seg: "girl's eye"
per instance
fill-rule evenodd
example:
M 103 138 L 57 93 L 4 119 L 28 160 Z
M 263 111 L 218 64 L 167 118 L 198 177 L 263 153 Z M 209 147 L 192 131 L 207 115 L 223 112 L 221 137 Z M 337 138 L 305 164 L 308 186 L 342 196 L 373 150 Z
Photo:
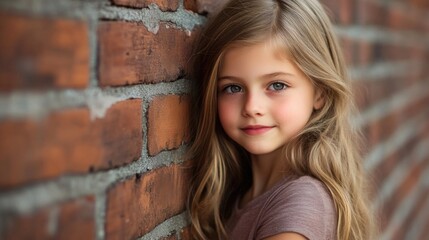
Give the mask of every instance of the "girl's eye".
M 279 82 L 274 82 L 276 83 L 272 83 L 268 88 L 269 90 L 276 91 L 280 91 L 286 89 L 288 86 L 286 84 Z
M 242 88 L 240 86 L 236 85 L 230 85 L 226 87 L 225 87 L 223 91 L 227 93 L 237 93 L 242 91 Z

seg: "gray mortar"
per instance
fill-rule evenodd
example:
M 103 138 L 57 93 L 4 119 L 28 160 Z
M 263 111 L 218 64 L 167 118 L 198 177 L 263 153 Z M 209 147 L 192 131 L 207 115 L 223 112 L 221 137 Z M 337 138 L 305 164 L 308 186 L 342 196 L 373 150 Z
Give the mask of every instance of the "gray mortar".
M 174 12 L 164 12 L 159 9 L 157 5 L 151 4 L 148 8 L 138 9 L 131 9 L 113 6 L 104 6 L 100 9 L 99 16 L 100 18 L 110 20 L 120 20 L 138 22 L 142 22 L 146 27 L 149 31 L 156 34 L 159 29 L 159 22 L 166 22 L 171 23 L 180 28 L 184 30 L 191 31 L 193 30 L 195 26 L 203 24 L 205 22 L 205 18 L 199 15 L 181 8 Z
M 356 40 L 361 40 L 371 42 L 379 42 L 385 44 L 393 44 L 403 46 L 414 47 L 418 46 L 424 49 L 429 49 L 429 38 L 427 38 L 426 34 L 422 34 L 414 31 L 406 30 L 391 30 L 386 28 L 380 27 L 375 27 L 361 26 L 355 25 L 346 27 L 342 26 L 335 26 L 335 32 L 338 36 L 343 37 L 350 38 Z
M 98 69 L 99 71 L 98 64 L 98 15 L 94 14 L 88 20 L 88 31 L 89 53 L 89 75 L 90 73 L 89 80 L 89 87 L 94 88 L 98 87 Z
M 27 214 L 46 206 L 59 202 L 77 198 L 84 196 L 96 194 L 96 195 L 103 194 L 111 185 L 138 174 L 145 173 L 150 170 L 169 165 L 172 163 L 178 163 L 183 162 L 182 156 L 185 150 L 184 145 L 177 150 L 162 152 L 154 157 L 148 158 L 148 161 L 139 160 L 125 166 L 105 171 L 97 172 L 89 174 L 77 175 L 69 175 L 46 181 L 35 183 L 30 187 L 22 188 L 0 193 L 0 219 L 3 214 L 13 213 Z
M 62 18 L 83 19 L 81 20 L 91 19 L 98 16 L 97 11 L 102 4 L 109 4 L 109 1 L 105 0 L 101 1 L 87 1 L 51 0 L 4 0 L 0 2 L 0 8 L 11 11 L 18 12 L 22 12 L 31 15 L 48 17 L 52 17 L 59 16 Z
M 138 239 L 141 240 L 154 240 L 159 239 L 163 237 L 166 237 L 172 234 L 178 234 L 182 229 L 188 225 L 189 225 L 188 217 L 186 213 L 187 212 L 185 212 L 168 219 L 160 224 L 151 231 L 144 236 Z
M 107 109 L 115 103 L 126 99 L 135 98 L 140 98 L 144 101 L 149 101 L 155 96 L 160 95 L 175 94 L 180 95 L 189 93 L 189 80 L 181 79 L 173 82 L 143 85 L 137 85 L 113 88 L 92 88 L 84 90 L 68 90 L 56 91 L 50 90 L 43 92 L 16 91 L 11 93 L 0 93 L 0 119 L 23 118 L 28 118 L 36 120 L 42 119 L 54 111 L 70 108 L 79 107 L 88 107 L 90 111 L 92 119 L 103 117 Z
M 365 81 L 373 81 L 382 80 L 391 77 L 405 77 L 409 76 L 409 72 L 415 73 L 423 70 L 425 67 L 424 63 L 420 61 L 406 60 L 401 60 L 399 61 L 394 61 L 375 63 L 368 66 L 360 66 L 352 67 L 348 70 L 353 80 L 359 80 L 360 82 Z
M 48 232 L 50 236 L 55 236 L 53 235 L 57 232 L 58 228 L 59 211 L 58 206 L 54 206 L 49 209 L 48 223 L 46 227 L 47 227 L 47 232 Z
M 106 197 L 105 193 L 101 193 L 96 195 L 95 208 L 95 214 L 96 234 L 96 239 L 99 240 L 103 240 L 105 237 L 104 224 L 105 226 L 105 219 L 106 211 L 105 213 L 106 207 Z

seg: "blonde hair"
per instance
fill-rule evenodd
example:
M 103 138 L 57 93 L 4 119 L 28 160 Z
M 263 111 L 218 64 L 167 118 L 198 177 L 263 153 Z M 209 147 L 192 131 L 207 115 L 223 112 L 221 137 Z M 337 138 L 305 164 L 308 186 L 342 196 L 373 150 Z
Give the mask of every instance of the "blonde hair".
M 338 239 L 372 239 L 375 224 L 369 208 L 367 184 L 362 167 L 362 159 L 358 147 L 360 143 L 358 131 L 352 127 L 349 119 L 354 108 L 350 81 L 347 75 L 345 63 L 333 32 L 331 24 L 323 8 L 317 0 L 232 0 L 206 27 L 195 49 L 191 77 L 194 81 L 193 96 L 192 140 L 188 153 L 193 169 L 193 178 L 188 203 L 193 236 L 198 239 L 227 239 L 224 223 L 230 215 L 233 204 L 251 184 L 250 162 L 248 153 L 227 136 L 220 125 L 217 115 L 217 73 L 224 53 L 230 46 L 252 44 L 271 41 L 289 56 L 323 94 L 326 103 L 321 109 L 314 112 L 306 126 L 284 149 L 288 170 L 297 175 L 310 175 L 322 181 L 330 191 L 336 207 L 338 223 L 336 231 Z

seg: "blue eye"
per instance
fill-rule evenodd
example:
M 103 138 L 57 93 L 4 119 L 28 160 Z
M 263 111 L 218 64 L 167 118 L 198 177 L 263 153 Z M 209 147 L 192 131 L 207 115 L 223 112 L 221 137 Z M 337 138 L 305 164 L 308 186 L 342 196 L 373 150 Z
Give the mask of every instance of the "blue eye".
M 268 88 L 269 90 L 276 91 L 280 91 L 286 89 L 288 86 L 286 84 L 279 82 L 274 82 L 276 83 L 272 83 Z
M 242 92 L 242 88 L 240 86 L 236 85 L 230 85 L 226 87 L 223 90 L 224 92 L 228 93 L 232 94 L 230 93 L 235 93 Z

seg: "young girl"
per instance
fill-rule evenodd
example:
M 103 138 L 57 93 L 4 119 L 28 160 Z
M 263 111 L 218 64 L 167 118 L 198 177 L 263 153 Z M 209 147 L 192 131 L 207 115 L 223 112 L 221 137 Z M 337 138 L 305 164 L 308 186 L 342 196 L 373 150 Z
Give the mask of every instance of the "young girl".
M 351 85 L 346 73 L 346 67 L 332 29 L 331 24 L 318 0 L 232 0 L 207 26 L 196 47 L 191 77 L 194 81 L 193 98 L 192 141 L 189 154 L 193 168 L 193 180 L 188 203 L 192 233 L 195 239 L 230 239 L 234 240 L 253 239 L 365 239 L 371 239 L 373 223 L 370 213 L 360 155 L 357 148 L 358 138 L 349 121 L 352 105 Z

